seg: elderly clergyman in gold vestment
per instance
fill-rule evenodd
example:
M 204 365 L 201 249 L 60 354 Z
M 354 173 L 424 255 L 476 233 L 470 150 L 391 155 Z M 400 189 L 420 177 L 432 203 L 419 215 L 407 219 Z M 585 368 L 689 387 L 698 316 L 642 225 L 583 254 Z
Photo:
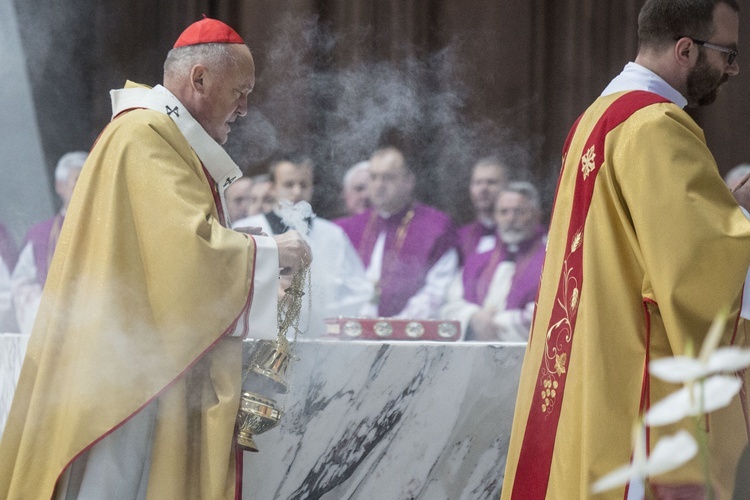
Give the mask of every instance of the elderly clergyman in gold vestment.
M 744 280 L 750 263 L 750 223 L 738 205 L 749 207 L 748 184 L 731 194 L 724 184 L 700 128 L 682 108 L 712 103 L 721 84 L 737 72 L 739 9 L 734 0 L 647 0 L 639 15 L 639 50 L 635 61 L 628 64 L 573 126 L 566 143 L 535 316 L 522 372 L 502 493 L 504 499 L 532 500 L 549 499 L 704 498 L 704 474 L 698 457 L 675 471 L 650 478 L 645 486 L 637 482 L 593 496 L 589 487 L 598 479 L 633 459 L 633 426 L 648 407 L 680 388 L 649 376 L 649 360 L 686 354 L 691 344 L 697 353 L 714 318 L 724 309 L 731 313 L 721 344 L 747 344 L 743 323 L 737 324 Z M 729 406 L 700 418 L 708 430 L 710 476 L 720 499 L 731 499 L 734 472 L 741 450 L 749 442 L 746 400 L 738 396 Z M 649 449 L 661 438 L 682 429 L 695 434 L 695 423 L 687 418 L 676 425 L 648 429 Z
M 151 88 L 130 83 L 112 93 L 113 119 L 101 134 L 83 168 L 59 241 L 0 448 L 0 498 L 31 500 L 55 498 L 128 499 L 232 499 L 241 496 L 241 452 L 236 451 L 233 435 L 241 388 L 241 338 L 276 338 L 276 290 L 280 268 L 293 273 L 310 260 L 310 249 L 295 232 L 272 238 L 229 230 L 223 190 L 242 174 L 222 148 L 233 121 L 247 113 L 247 97 L 255 82 L 252 54 L 240 36 L 226 24 L 207 18 L 191 25 L 180 37 L 165 62 L 164 85 Z

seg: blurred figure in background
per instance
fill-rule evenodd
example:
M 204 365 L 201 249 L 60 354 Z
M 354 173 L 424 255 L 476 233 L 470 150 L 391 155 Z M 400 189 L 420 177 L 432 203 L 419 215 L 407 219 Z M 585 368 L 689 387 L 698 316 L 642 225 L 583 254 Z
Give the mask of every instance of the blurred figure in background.
M 17 332 L 18 330 L 12 299 L 11 273 L 13 270 L 17 257 L 17 248 L 12 237 L 3 224 L 0 224 L 0 333 L 6 333 Z
M 348 169 L 343 178 L 343 184 L 342 195 L 345 205 L 346 211 L 349 216 L 360 214 L 369 208 L 370 204 L 367 191 L 369 178 L 369 161 L 363 161 L 357 163 Z
M 493 209 L 498 192 L 506 185 L 510 177 L 508 167 L 498 158 L 493 156 L 480 159 L 473 167 L 469 188 L 470 198 L 475 211 L 475 221 L 458 228 L 459 248 L 463 263 L 472 253 L 481 253 L 491 250 L 495 245 L 496 238 L 495 221 Z
M 361 214 L 337 220 L 347 234 L 367 269 L 367 276 L 375 286 L 374 301 L 363 310 L 363 316 L 395 317 L 419 319 L 436 319 L 448 287 L 458 269 L 459 257 L 455 247 L 456 237 L 455 229 L 449 216 L 433 208 L 415 201 L 413 195 L 416 179 L 401 151 L 394 147 L 385 147 L 374 152 L 370 160 L 370 174 L 368 193 L 372 207 Z
M 302 331 L 306 328 L 310 337 L 319 337 L 325 333 L 325 318 L 358 315 L 363 306 L 371 301 L 374 289 L 365 274 L 365 270 L 347 236 L 339 226 L 321 217 L 315 217 L 305 222 L 307 238 L 314 255 L 320 257 L 312 260 L 311 273 L 312 311 L 308 307 L 308 300 L 303 300 L 300 324 Z M 282 203 L 286 201 L 296 204 L 303 201 L 308 203 L 312 200 L 314 189 L 314 166 L 312 160 L 305 156 L 292 154 L 280 158 L 272 162 L 269 169 L 271 187 L 269 195 L 278 201 L 271 210 L 235 222 L 234 227 L 260 227 L 267 235 L 280 235 L 291 229 L 284 219 L 285 212 Z M 291 276 L 282 276 L 280 280 L 280 295 L 291 283 Z
M 247 177 L 242 177 L 226 188 L 225 195 L 229 219 L 231 221 L 235 221 L 249 216 L 249 210 L 251 202 L 251 191 L 253 184 L 252 180 Z
M 251 177 L 252 185 L 249 191 L 249 202 L 247 208 L 247 216 L 250 216 L 271 211 L 275 202 L 272 192 L 272 183 L 268 174 L 262 174 L 257 176 Z
M 18 249 L 14 239 L 10 233 L 4 225 L 0 223 L 0 257 L 6 264 L 11 272 L 16 264 L 18 256 Z
M 462 271 L 451 284 L 445 304 L 441 309 L 441 318 L 460 320 L 464 340 L 499 341 L 527 341 L 532 318 L 535 298 L 545 254 L 546 234 L 540 223 L 541 215 L 539 195 L 534 186 L 527 182 L 513 182 L 500 189 L 494 204 L 494 219 L 496 224 L 497 242 L 494 248 L 487 252 L 473 254 L 468 257 Z
M 75 186 L 89 153 L 82 151 L 73 151 L 62 156 L 58 162 L 55 171 L 55 190 L 61 201 L 62 205 L 59 212 L 52 218 L 41 222 L 31 227 L 27 233 L 23 247 L 12 275 L 12 292 L 18 326 L 22 333 L 30 333 L 37 313 L 42 292 L 64 220 Z

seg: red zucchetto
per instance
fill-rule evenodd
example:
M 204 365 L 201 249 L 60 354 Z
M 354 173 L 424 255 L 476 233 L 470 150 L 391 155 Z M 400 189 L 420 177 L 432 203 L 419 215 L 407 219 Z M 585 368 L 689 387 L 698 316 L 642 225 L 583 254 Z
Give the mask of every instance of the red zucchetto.
M 220 21 L 214 19 L 208 18 L 204 15 L 203 19 L 192 24 L 184 30 L 175 43 L 173 48 L 208 43 L 233 43 L 244 44 L 245 42 L 236 31 L 226 24 Z

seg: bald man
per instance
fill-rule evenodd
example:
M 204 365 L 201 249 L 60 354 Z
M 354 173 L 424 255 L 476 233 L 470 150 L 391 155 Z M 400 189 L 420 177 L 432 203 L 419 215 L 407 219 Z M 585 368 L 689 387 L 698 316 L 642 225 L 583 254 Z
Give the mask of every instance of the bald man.
M 276 287 L 280 272 L 295 272 L 310 261 L 310 248 L 295 231 L 271 238 L 240 233 L 227 227 L 226 188 L 242 174 L 220 145 L 225 142 L 235 120 L 247 114 L 247 97 L 256 82 L 252 55 L 240 36 L 226 24 L 206 18 L 186 28 L 167 57 L 164 68 L 164 85 L 151 88 L 131 83 L 112 93 L 113 120 L 100 135 L 84 167 L 62 230 L 0 448 L 0 498 L 130 498 L 231 499 L 241 497 L 241 454 L 235 446 L 234 431 L 241 390 L 243 337 L 276 339 Z

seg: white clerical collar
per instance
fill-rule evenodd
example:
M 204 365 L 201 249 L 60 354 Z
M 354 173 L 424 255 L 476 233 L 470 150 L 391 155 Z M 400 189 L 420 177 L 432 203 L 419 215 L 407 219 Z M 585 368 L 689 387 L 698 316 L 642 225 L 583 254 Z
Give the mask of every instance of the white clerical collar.
M 687 104 L 686 98 L 657 74 L 641 65 L 633 62 L 629 62 L 620 74 L 614 78 L 604 90 L 600 96 L 604 96 L 623 91 L 629 91 L 638 90 L 649 91 L 669 100 L 683 109 Z
M 494 228 L 496 224 L 494 219 L 490 217 L 481 217 L 481 215 L 478 219 L 479 223 L 484 227 L 490 229 Z
M 164 113 L 171 117 L 219 188 L 220 196 L 224 204 L 224 191 L 229 185 L 242 176 L 242 172 L 227 153 L 205 130 L 190 114 L 178 99 L 167 89 L 160 84 L 153 88 L 142 86 L 124 88 L 110 91 L 113 113 L 113 118 L 127 109 L 140 108 L 146 108 Z

